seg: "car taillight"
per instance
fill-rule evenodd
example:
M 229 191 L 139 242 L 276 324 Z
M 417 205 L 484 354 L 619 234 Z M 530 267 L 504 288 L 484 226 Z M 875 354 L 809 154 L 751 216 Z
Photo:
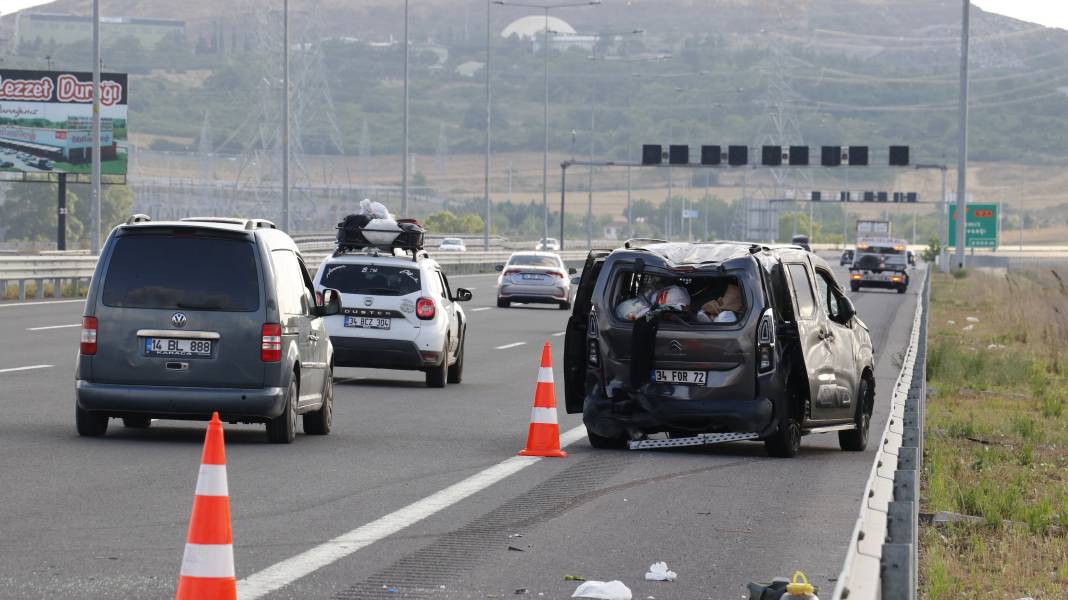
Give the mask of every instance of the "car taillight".
M 851 274 L 851 280 L 860 280 L 862 279 L 862 275 L 860 274 Z
M 553 272 L 551 271 L 547 273 L 554 278 L 558 279 L 562 279 L 566 276 L 563 273 L 559 272 Z
M 757 331 L 757 353 L 758 371 L 762 373 L 772 370 L 774 366 L 775 329 L 774 316 L 773 312 L 769 309 L 764 312 L 759 323 Z
M 520 271 L 515 269 L 504 270 L 503 275 L 505 277 L 509 277 L 511 276 L 520 274 Z
M 268 323 L 263 325 L 261 331 L 261 360 L 264 362 L 279 362 L 281 359 L 282 337 L 281 324 Z
M 416 315 L 419 320 L 430 320 L 434 319 L 436 312 L 435 304 L 431 298 L 423 297 L 418 299 L 416 306 Z
M 94 317 L 87 316 L 83 317 L 80 341 L 80 354 L 88 356 L 95 355 L 97 351 L 98 331 L 98 320 Z
M 595 308 L 591 307 L 587 329 L 587 365 L 596 369 L 600 367 L 600 361 L 598 340 L 599 336 L 599 329 L 597 323 L 597 316 Z

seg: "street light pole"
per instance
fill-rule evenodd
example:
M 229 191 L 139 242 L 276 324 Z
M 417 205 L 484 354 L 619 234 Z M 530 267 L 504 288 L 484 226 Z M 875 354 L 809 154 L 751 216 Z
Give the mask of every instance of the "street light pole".
M 91 251 L 93 255 L 99 255 L 101 244 L 101 158 L 100 154 L 101 144 L 101 110 L 100 105 L 101 63 L 99 30 L 100 24 L 100 11 L 99 0 L 93 0 L 93 29 L 92 33 L 93 55 L 93 86 L 92 109 L 92 135 L 93 145 L 91 156 L 92 236 Z
M 957 232 L 955 262 L 958 269 L 964 269 L 964 260 L 966 236 L 966 197 L 967 159 L 968 145 L 967 138 L 968 116 L 968 75 L 970 0 L 963 0 L 962 15 L 961 40 L 960 83 L 959 94 L 959 125 L 958 178 L 956 208 L 956 234 Z
M 492 205 L 490 195 L 491 130 L 491 87 L 490 64 L 492 32 L 490 2 L 487 0 L 486 9 L 486 37 L 485 74 L 485 97 L 486 105 L 484 180 L 485 212 L 484 235 L 484 251 L 490 251 L 489 239 L 492 215 Z
M 282 166 L 282 230 L 290 232 L 290 196 L 289 173 L 290 151 L 290 121 L 289 98 L 289 33 L 288 0 L 283 0 L 283 75 L 282 79 L 283 95 L 282 107 L 283 117 L 282 146 L 283 155 Z
M 549 41 L 549 9 L 547 5 L 544 9 L 545 18 L 544 35 L 544 103 L 543 107 L 544 131 L 543 176 L 543 240 L 547 239 L 548 233 L 549 210 L 547 197 L 548 177 L 549 131 L 549 58 L 550 54 Z M 563 226 L 564 216 L 561 212 L 560 219 Z
M 401 216 L 408 217 L 408 183 L 409 139 L 408 133 L 409 123 L 409 6 L 409 0 L 405 0 L 404 4 L 403 59 L 403 108 L 402 131 L 403 140 L 402 145 L 402 181 Z

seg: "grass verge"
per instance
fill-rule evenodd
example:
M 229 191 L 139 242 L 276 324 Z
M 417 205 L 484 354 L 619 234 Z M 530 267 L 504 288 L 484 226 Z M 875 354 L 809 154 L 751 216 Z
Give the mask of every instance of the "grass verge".
M 1065 409 L 1068 392 L 1068 291 L 1057 272 L 973 273 L 933 277 L 927 362 L 929 387 L 921 510 L 925 512 L 945 511 L 979 517 L 982 521 L 921 528 L 920 597 L 933 600 L 967 597 L 987 597 L 1011 600 L 1029 596 L 1039 600 L 1061 596 L 1068 581 L 1068 420 Z

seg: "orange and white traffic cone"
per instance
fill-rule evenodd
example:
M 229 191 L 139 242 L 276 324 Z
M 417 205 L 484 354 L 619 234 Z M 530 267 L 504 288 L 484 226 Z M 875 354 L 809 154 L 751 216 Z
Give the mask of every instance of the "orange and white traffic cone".
M 524 456 L 557 457 L 566 457 L 567 453 L 561 450 L 560 445 L 552 365 L 551 348 L 547 340 L 543 350 L 538 376 L 531 420 L 526 448 L 518 454 Z
M 236 600 L 236 585 L 222 423 L 216 411 L 212 417 L 207 430 L 191 516 L 175 600 Z

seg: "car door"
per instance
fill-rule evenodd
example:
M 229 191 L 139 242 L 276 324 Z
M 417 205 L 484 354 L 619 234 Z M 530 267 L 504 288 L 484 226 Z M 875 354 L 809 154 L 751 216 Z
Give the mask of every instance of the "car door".
M 272 261 L 275 268 L 276 284 L 283 340 L 283 351 L 291 339 L 295 339 L 301 366 L 301 375 L 298 406 L 317 401 L 322 385 L 322 370 L 318 368 L 317 351 L 317 341 L 312 334 L 310 309 L 314 296 L 309 296 L 302 267 L 295 253 L 290 250 L 284 249 L 272 251 Z
M 589 253 L 584 264 L 573 305 L 573 309 L 565 331 L 564 364 L 564 377 L 565 407 L 567 413 L 582 413 L 585 397 L 586 361 L 586 344 L 592 301 L 592 294 L 605 260 L 611 252 L 596 250 Z
M 807 259 L 802 259 L 785 263 L 790 282 L 795 315 L 800 343 L 809 384 L 810 400 L 810 417 L 815 420 L 835 419 L 837 404 L 836 396 L 835 371 L 832 351 L 824 339 L 828 327 L 819 308 L 812 277 L 812 272 Z
M 456 316 L 456 303 L 453 301 L 451 291 L 445 278 L 443 273 L 439 269 L 435 268 L 435 275 L 438 281 L 437 290 L 440 296 L 441 304 L 443 311 L 446 316 L 449 334 L 449 346 L 447 349 L 449 356 L 453 355 L 459 343 L 458 326 Z
M 853 351 L 853 334 L 850 323 L 843 322 L 841 310 L 841 292 L 832 274 L 821 268 L 817 268 L 815 272 L 821 307 L 820 311 L 825 322 L 825 332 L 823 340 L 831 354 L 835 377 L 835 406 L 828 411 L 833 413 L 836 418 L 849 418 L 853 416 L 853 398 L 858 382 L 855 353 Z
M 331 358 L 329 354 L 329 334 L 326 328 L 326 322 L 325 318 L 309 314 L 309 337 L 315 362 L 314 367 L 318 372 L 321 389 L 326 377 Z M 314 282 L 303 260 L 298 256 L 305 287 L 305 292 L 308 296 L 309 307 L 314 305 L 316 296 Z
M 454 297 L 448 280 L 444 273 L 439 270 L 438 275 L 441 279 L 442 288 L 447 302 L 447 313 L 449 321 L 450 341 L 450 353 L 454 355 L 458 348 L 460 343 L 460 333 L 459 329 L 460 325 L 457 313 L 458 312 L 459 304 L 453 300 Z

